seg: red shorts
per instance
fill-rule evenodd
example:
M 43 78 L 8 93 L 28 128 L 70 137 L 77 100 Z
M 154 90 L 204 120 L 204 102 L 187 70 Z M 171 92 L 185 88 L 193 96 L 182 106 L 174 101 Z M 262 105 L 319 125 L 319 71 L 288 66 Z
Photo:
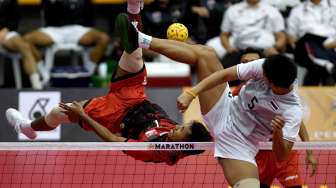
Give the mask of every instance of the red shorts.
M 89 116 L 107 128 L 112 132 L 115 133 L 120 131 L 120 124 L 128 111 L 128 110 L 144 101 L 146 98 L 145 91 L 146 79 L 146 75 L 147 77 L 145 66 L 140 72 L 132 74 L 126 75 L 125 77 L 121 77 L 114 80 L 110 83 L 110 90 L 108 94 L 104 96 L 92 98 L 85 107 L 84 110 Z M 88 124 L 84 123 L 83 122 L 82 127 L 86 130 L 93 130 Z
M 270 151 L 260 150 L 256 157 L 256 161 L 258 166 L 259 172 L 259 176 L 260 182 L 267 185 L 271 185 L 274 179 L 277 178 L 278 180 L 282 185 L 286 187 L 295 186 L 299 186 L 303 184 L 303 182 L 300 176 L 299 169 L 299 153 L 296 151 L 292 151 L 289 153 L 288 160 L 284 162 L 280 163 L 277 163 L 273 153 Z

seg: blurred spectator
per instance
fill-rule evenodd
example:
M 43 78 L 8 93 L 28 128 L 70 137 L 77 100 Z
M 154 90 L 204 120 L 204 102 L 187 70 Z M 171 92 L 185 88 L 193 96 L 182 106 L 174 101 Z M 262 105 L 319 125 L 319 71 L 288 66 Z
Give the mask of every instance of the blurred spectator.
M 207 44 L 214 47 L 220 57 L 224 56 L 223 65 L 225 67 L 229 67 L 239 63 L 242 55 L 245 49 L 249 48 L 263 51 L 264 56 L 276 54 L 283 51 L 286 43 L 286 38 L 284 32 L 284 19 L 277 9 L 268 4 L 260 2 L 260 0 L 248 0 L 232 5 L 225 13 L 221 27 L 220 39 L 214 39 Z
M 321 84 L 326 85 L 333 84 L 334 82 L 331 77 L 332 73 L 335 79 L 335 72 L 336 54 L 335 49 L 336 45 L 336 9 L 332 5 L 330 0 L 307 0 L 292 10 L 288 19 L 288 28 L 287 32 L 289 36 L 289 40 L 294 49 L 295 60 L 307 69 L 307 73 L 304 79 L 304 85 L 317 85 Z
M 186 8 L 189 2 L 190 1 L 170 0 L 155 0 L 144 7 L 144 11 L 142 11 L 143 29 L 145 32 L 155 37 L 162 38 L 167 38 L 167 30 L 170 24 L 177 22 L 183 22 L 183 18 L 186 14 Z M 147 49 L 143 50 L 145 61 L 168 61 L 167 58 L 157 53 Z M 189 29 L 188 25 L 186 25 L 188 28 Z
M 300 4 L 300 0 L 263 0 L 261 1 L 269 4 L 276 8 L 280 11 L 284 18 L 287 18 L 292 8 Z
M 109 38 L 107 34 L 91 27 L 92 23 L 92 5 L 90 0 L 42 0 L 42 7 L 46 26 L 31 32 L 25 35 L 25 39 L 27 40 L 36 47 L 46 47 L 55 43 L 77 43 L 84 46 L 94 46 L 90 52 L 90 57 L 93 62 L 97 63 L 101 60 L 105 53 L 105 51 L 109 42 Z
M 166 38 L 166 32 L 169 25 L 175 22 L 181 22 L 181 18 L 185 15 L 186 5 L 187 5 L 187 1 L 170 0 L 156 0 L 150 4 L 145 6 L 145 11 L 143 11 L 143 16 L 142 16 L 144 24 L 144 29 L 145 31 L 153 36 L 161 38 Z
M 4 48 L 6 51 L 3 53 L 12 52 L 21 54 L 24 70 L 27 75 L 29 75 L 30 81 L 33 89 L 42 89 L 42 84 L 40 80 L 40 77 L 37 71 L 37 66 L 36 62 L 38 62 L 38 57 L 34 55 L 31 47 L 28 42 L 25 41 L 20 35 L 20 34 L 15 31 L 17 29 L 19 17 L 19 7 L 16 0 L 0 0 L 0 48 Z
M 193 22 L 198 22 L 190 26 L 195 28 L 196 32 L 194 32 L 192 36 L 197 43 L 204 43 L 211 38 L 218 36 L 218 33 L 220 33 L 220 24 L 221 24 L 224 12 L 231 4 L 233 0 L 201 0 L 197 1 L 189 1 L 192 2 L 188 7 L 190 7 L 189 14 L 188 13 L 189 20 L 184 21 L 187 23 Z

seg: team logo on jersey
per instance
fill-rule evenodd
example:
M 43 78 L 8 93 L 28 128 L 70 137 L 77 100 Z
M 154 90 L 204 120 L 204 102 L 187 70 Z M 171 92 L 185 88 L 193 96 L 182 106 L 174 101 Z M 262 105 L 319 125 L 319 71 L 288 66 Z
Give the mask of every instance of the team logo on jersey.
M 151 129 L 153 130 L 150 130 L 146 132 L 145 133 L 145 134 L 148 138 L 152 136 L 157 136 L 158 134 L 156 130 L 155 129 Z
M 288 181 L 293 180 L 298 178 L 298 177 L 297 173 L 296 175 L 289 176 L 285 178 L 285 181 Z
M 147 76 L 145 76 L 143 81 L 142 85 L 147 85 Z

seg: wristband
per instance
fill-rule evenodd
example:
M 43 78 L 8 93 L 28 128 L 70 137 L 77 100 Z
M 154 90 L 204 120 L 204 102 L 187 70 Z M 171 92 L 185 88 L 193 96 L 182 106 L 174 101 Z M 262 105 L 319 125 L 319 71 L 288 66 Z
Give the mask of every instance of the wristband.
M 186 93 L 194 98 L 195 98 L 198 96 L 190 89 L 184 91 L 186 92 Z

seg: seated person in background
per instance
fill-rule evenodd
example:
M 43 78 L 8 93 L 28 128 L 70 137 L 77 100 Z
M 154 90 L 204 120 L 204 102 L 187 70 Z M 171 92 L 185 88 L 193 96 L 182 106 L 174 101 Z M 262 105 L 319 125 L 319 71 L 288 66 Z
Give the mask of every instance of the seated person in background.
M 90 59 L 97 64 L 105 54 L 106 49 L 109 42 L 109 38 L 108 35 L 91 27 L 92 13 L 92 5 L 90 0 L 43 0 L 42 5 L 46 26 L 26 34 L 24 38 L 36 47 L 46 47 L 56 43 L 77 43 L 84 46 L 93 46 L 90 52 Z
M 220 39 L 213 39 L 215 40 L 212 44 L 209 40 L 208 45 L 214 48 L 220 58 L 224 57 L 223 63 L 224 68 L 230 67 L 239 63 L 242 55 L 246 48 L 252 48 L 262 50 L 265 56 L 273 55 L 283 51 L 286 43 L 286 37 L 284 33 L 284 20 L 279 11 L 275 8 L 258 0 L 248 0 L 235 4 L 228 8 L 224 15 L 221 27 Z
M 189 6 L 188 12 L 185 17 L 186 21 L 184 23 L 188 23 L 188 30 L 195 30 L 191 35 L 192 39 L 197 43 L 203 44 L 211 38 L 218 36 L 218 33 L 220 33 L 220 25 L 222 21 L 223 15 L 225 10 L 231 5 L 232 1 L 228 0 L 195 0 L 193 1 L 189 1 Z
M 167 30 L 170 25 L 175 22 L 183 22 L 182 18 L 183 19 L 186 13 L 187 6 L 190 1 L 170 0 L 155 0 L 147 5 L 146 4 L 146 9 L 140 14 L 142 14 L 144 29 L 145 32 L 157 37 L 166 38 L 167 36 Z M 143 50 L 144 56 L 146 61 L 170 61 L 165 57 L 153 51 L 145 49 Z
M 34 52 L 30 45 L 15 31 L 17 28 L 19 16 L 20 11 L 18 11 L 19 5 L 18 7 L 17 1 L 11 0 L 1 0 L 0 3 L 0 48 L 3 48 L 10 52 L 15 52 L 21 54 L 22 58 L 23 67 L 26 74 L 29 75 L 30 82 L 33 89 L 42 89 L 42 83 L 40 80 L 40 75 L 38 74 L 37 67 L 38 57 L 34 56 Z
M 145 91 L 146 79 L 146 69 L 142 57 L 142 49 L 138 48 L 135 52 L 131 53 L 124 52 L 119 62 L 118 68 L 115 72 L 111 81 L 109 93 L 105 96 L 92 98 L 92 99 L 80 102 L 74 102 L 71 104 L 60 104 L 60 106 L 55 108 L 44 117 L 32 121 L 27 119 L 24 119 L 20 113 L 14 109 L 7 109 L 6 114 L 9 123 L 28 137 L 32 139 L 36 137 L 35 131 L 47 131 L 55 129 L 60 124 L 74 122 L 78 123 L 86 130 L 92 130 L 105 141 L 112 142 L 142 142 L 146 141 L 151 142 L 192 142 L 211 141 L 212 139 L 208 130 L 200 122 L 192 122 L 181 125 L 170 119 L 163 109 L 157 105 L 148 101 Z M 139 160 L 147 162 L 164 162 L 170 165 L 176 164 L 178 160 L 186 156 L 204 152 L 200 150 L 190 151 L 157 151 L 125 151 L 125 153 Z M 141 28 L 141 20 L 139 14 L 140 11 L 139 0 L 128 0 L 128 12 L 129 20 L 138 22 L 137 27 Z M 118 33 L 126 37 L 128 32 Z
M 278 9 L 280 11 L 284 18 L 287 18 L 292 8 L 300 4 L 301 1 L 299 0 L 262 0 L 262 2 L 267 3 Z
M 335 50 L 336 36 L 336 7 L 332 5 L 330 0 L 308 0 L 303 2 L 292 10 L 287 20 L 288 24 L 287 32 L 290 43 L 294 49 L 295 61 L 307 69 L 307 73 L 304 79 L 304 85 L 318 85 L 321 83 L 324 85 L 334 85 L 334 81 L 330 80 L 332 74 L 335 80 L 336 78 L 336 54 Z
M 157 37 L 166 38 L 167 34 L 167 29 L 169 25 L 175 22 L 181 22 L 181 17 L 185 14 L 186 2 L 184 2 L 173 0 L 154 0 L 152 3 L 147 6 L 146 5 L 146 10 L 142 14 L 144 26 L 144 30 L 152 35 Z

